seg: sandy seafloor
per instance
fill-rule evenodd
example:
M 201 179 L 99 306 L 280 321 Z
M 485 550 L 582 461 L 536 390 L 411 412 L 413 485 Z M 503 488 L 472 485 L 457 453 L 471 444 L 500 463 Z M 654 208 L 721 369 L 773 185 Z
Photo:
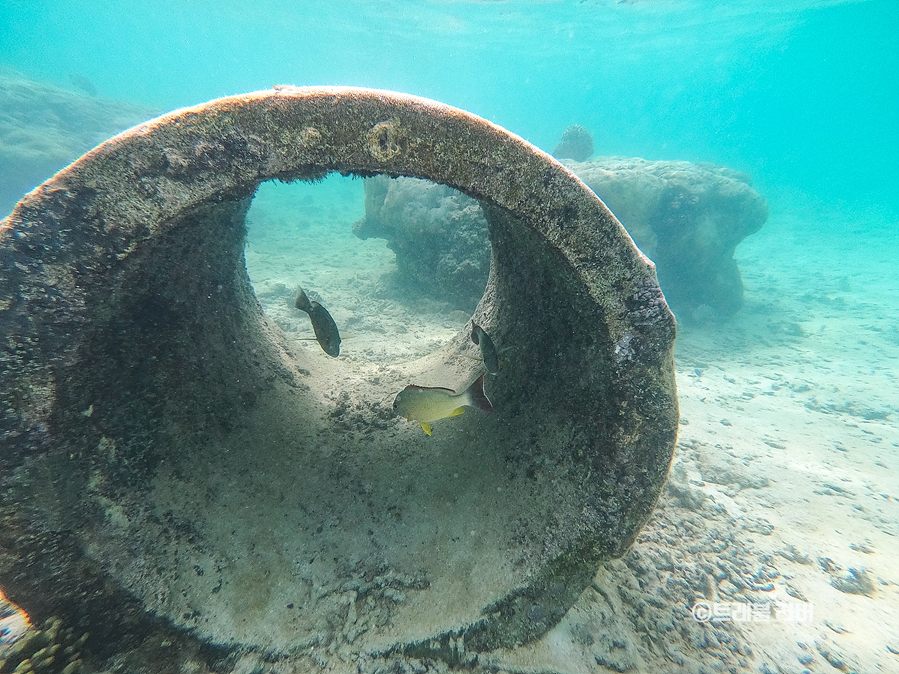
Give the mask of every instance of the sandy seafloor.
M 654 516 L 625 560 L 610 563 L 558 627 L 532 647 L 480 659 L 480 663 L 514 671 L 654 671 L 668 663 L 677 671 L 829 672 L 834 671 L 899 672 L 899 413 L 899 315 L 895 295 L 895 254 L 899 247 L 899 230 L 847 209 L 803 203 L 792 206 L 773 202 L 769 222 L 736 250 L 745 285 L 745 307 L 732 319 L 680 326 L 676 350 L 682 425 L 670 481 Z M 459 331 L 471 309 L 402 293 L 394 278 L 395 258 L 382 239 L 358 240 L 351 225 L 364 214 L 362 181 L 330 177 L 322 185 L 263 185 L 248 216 L 247 267 L 264 311 L 290 336 L 299 340 L 312 335 L 307 316 L 292 307 L 297 284 L 317 293 L 346 336 L 340 358 L 379 366 L 424 355 Z M 691 596 L 702 595 L 733 619 L 700 624 L 690 615 Z M 327 359 L 313 340 L 298 345 Z M 738 610 L 753 603 L 757 608 L 747 621 Z

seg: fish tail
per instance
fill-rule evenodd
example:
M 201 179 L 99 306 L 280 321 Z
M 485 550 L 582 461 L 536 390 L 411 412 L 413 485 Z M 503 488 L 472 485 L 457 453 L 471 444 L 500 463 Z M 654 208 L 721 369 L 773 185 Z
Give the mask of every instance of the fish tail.
M 295 303 L 295 308 L 303 311 L 310 314 L 313 308 L 311 302 L 305 293 L 301 286 L 297 286 L 297 295 Z
M 484 383 L 484 375 L 482 374 L 478 379 L 473 382 L 466 392 L 468 395 L 469 405 L 488 413 L 494 412 L 492 404 L 485 394 L 483 385 Z

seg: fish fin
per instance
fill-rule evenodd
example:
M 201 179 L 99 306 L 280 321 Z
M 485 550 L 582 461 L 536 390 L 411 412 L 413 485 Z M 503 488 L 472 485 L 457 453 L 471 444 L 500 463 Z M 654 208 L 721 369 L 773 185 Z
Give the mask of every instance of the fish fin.
M 472 323 L 472 330 L 470 334 L 471 341 L 478 346 L 480 341 L 478 331 L 482 329 L 476 323 Z
M 483 386 L 484 380 L 483 373 L 478 379 L 473 382 L 466 392 L 468 395 L 468 404 L 487 413 L 493 412 L 493 408 L 492 404 L 485 394 Z
M 426 387 L 412 384 L 408 384 L 403 390 L 419 390 L 426 391 L 424 390 L 437 391 L 446 391 L 451 394 L 455 394 L 455 390 L 444 387 Z
M 295 308 L 305 312 L 308 314 L 313 310 L 313 305 L 304 291 L 299 285 L 297 288 L 297 296 L 295 302 Z
M 483 358 L 471 356 L 463 353 L 462 356 L 474 361 L 482 362 Z
M 428 436 L 431 436 L 432 432 L 430 424 L 426 422 L 422 421 L 420 423 L 422 428 Z
M 464 413 L 464 407 L 460 406 L 454 410 L 448 415 L 447 414 L 447 418 L 449 418 L 460 415 Z

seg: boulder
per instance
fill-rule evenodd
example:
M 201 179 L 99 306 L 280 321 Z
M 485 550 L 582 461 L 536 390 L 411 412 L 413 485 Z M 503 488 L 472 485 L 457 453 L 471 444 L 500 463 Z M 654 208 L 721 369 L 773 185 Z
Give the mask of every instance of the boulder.
M 482 296 L 490 268 L 490 246 L 487 220 L 478 202 L 455 189 L 427 180 L 378 176 L 365 180 L 365 217 L 354 224 L 353 233 L 361 239 L 382 238 L 387 240 L 389 248 L 396 254 L 397 274 L 396 292 L 411 289 L 451 302 L 471 312 Z

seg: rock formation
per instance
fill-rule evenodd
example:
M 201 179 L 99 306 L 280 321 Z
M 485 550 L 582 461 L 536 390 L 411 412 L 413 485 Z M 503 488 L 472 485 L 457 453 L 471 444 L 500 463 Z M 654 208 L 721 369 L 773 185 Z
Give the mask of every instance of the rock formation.
M 585 161 L 593 155 L 594 149 L 593 139 L 590 133 L 585 127 L 578 125 L 572 125 L 565 130 L 559 144 L 555 147 L 552 155 L 558 159 L 569 159 L 580 162 Z
M 641 250 L 656 263 L 660 284 L 675 312 L 689 319 L 731 315 L 742 305 L 742 280 L 733 255 L 738 242 L 759 229 L 767 218 L 767 205 L 753 189 L 747 175 L 722 167 L 678 161 L 650 161 L 633 158 L 606 157 L 584 162 L 564 161 L 606 204 L 620 220 Z M 395 254 L 402 279 L 429 294 L 456 303 L 461 309 L 477 303 L 487 278 L 489 251 L 486 223 L 475 201 L 442 186 L 404 178 L 394 180 L 381 177 L 366 182 L 366 216 L 353 229 L 359 237 L 384 237 Z
M 567 164 L 606 204 L 619 219 L 642 251 L 656 263 L 660 284 L 667 299 L 676 313 L 687 318 L 731 315 L 742 306 L 743 290 L 739 269 L 733 257 L 738 242 L 759 230 L 767 219 L 768 209 L 764 199 L 752 189 L 749 175 L 711 164 L 680 161 L 651 161 L 635 158 L 608 157 L 582 163 L 571 162 Z

